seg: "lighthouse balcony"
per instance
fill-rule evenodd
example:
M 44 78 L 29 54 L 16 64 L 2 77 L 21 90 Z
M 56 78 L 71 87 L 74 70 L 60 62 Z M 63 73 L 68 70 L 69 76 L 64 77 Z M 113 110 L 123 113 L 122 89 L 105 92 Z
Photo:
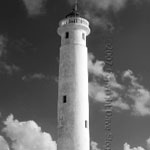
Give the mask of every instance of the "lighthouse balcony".
M 61 21 L 59 24 L 60 27 L 68 24 L 83 24 L 85 26 L 89 26 L 89 22 L 85 19 L 80 17 L 71 17 L 67 18 Z

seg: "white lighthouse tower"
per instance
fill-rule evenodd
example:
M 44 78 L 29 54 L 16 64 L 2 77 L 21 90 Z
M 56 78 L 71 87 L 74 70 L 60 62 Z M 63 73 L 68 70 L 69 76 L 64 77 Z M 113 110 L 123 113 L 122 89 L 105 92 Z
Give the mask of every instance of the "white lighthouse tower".
M 75 7 L 70 14 L 67 15 L 66 18 L 60 21 L 58 31 L 57 31 L 61 38 L 60 56 L 59 63 L 59 74 L 58 97 L 58 131 L 57 150 L 90 150 L 89 125 L 89 112 L 88 89 L 88 59 L 86 43 L 86 36 L 90 33 L 89 22 L 85 19 L 80 16 L 77 9 L 77 4 L 75 4 Z

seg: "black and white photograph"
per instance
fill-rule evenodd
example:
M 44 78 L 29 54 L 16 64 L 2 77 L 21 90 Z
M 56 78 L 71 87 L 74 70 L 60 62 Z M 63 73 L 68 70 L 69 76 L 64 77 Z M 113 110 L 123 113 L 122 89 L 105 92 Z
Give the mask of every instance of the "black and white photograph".
M 150 0 L 0 0 L 0 150 L 150 150 Z

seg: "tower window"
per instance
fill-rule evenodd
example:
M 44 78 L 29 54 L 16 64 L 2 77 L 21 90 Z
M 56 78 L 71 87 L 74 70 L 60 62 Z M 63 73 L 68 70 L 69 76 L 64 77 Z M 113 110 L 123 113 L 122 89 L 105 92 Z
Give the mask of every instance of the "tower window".
M 87 128 L 87 120 L 85 120 L 85 128 Z
M 63 97 L 63 103 L 67 103 L 67 96 L 65 94 Z
M 65 37 L 67 40 L 69 37 L 69 32 L 66 32 Z
M 85 35 L 86 34 L 82 33 L 82 39 L 85 40 Z

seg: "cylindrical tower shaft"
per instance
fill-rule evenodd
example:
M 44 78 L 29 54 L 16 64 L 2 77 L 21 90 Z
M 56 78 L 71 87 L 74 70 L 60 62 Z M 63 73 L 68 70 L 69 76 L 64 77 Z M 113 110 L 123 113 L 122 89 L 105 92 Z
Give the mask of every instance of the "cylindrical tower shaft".
M 58 33 L 61 37 L 60 57 L 59 66 L 59 74 L 58 97 L 58 135 L 57 146 L 58 144 L 57 150 L 89 150 L 90 146 L 89 132 L 89 112 L 88 89 L 88 62 L 86 42 L 86 37 L 90 32 L 89 25 L 88 21 L 78 16 L 73 11 L 67 18 L 61 21 L 58 29 Z

